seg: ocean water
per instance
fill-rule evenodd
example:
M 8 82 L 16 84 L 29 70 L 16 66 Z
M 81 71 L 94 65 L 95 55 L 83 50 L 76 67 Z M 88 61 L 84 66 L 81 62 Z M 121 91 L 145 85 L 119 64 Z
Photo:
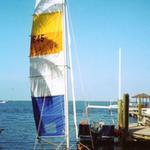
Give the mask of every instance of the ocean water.
M 28 150 L 33 149 L 35 141 L 36 133 L 33 115 L 32 110 L 32 105 L 30 101 L 8 101 L 10 102 L 4 104 L 0 104 L 0 128 L 4 129 L 4 130 L 0 135 L 0 150 Z M 89 111 L 88 116 L 89 114 L 89 121 L 98 121 L 105 122 L 105 124 L 112 124 L 113 122 L 117 123 L 117 111 L 111 111 L 99 109 L 100 110 L 93 110 Z M 99 105 L 109 105 L 109 102 L 91 102 L 79 101 L 76 103 L 77 107 L 77 116 L 78 124 L 81 120 L 86 119 L 85 109 L 87 102 L 88 104 Z M 76 149 L 74 137 L 73 119 L 72 106 L 72 102 L 69 103 L 69 108 L 70 128 L 70 145 L 71 149 Z M 55 149 L 57 148 L 55 146 L 51 146 L 47 141 L 53 142 L 57 140 L 57 138 L 54 138 L 50 139 L 46 139 L 46 143 L 44 142 L 41 143 L 36 145 L 36 149 L 42 150 L 42 149 L 46 150 Z M 133 122 L 135 120 L 129 120 Z

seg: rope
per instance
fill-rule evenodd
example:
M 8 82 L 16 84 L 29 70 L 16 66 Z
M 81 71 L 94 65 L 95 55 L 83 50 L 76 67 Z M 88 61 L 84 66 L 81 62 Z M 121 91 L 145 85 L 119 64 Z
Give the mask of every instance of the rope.
M 80 142 L 79 144 L 80 144 L 85 148 L 88 150 L 92 150 L 85 145 Z
M 58 145 L 55 146 L 57 146 L 56 150 L 60 150 L 58 149 L 62 147 L 61 146 L 65 141 L 65 140 Z M 69 132 L 72 133 L 74 132 L 73 129 Z M 73 144 L 70 148 L 74 146 Z M 71 133 L 71 135 L 72 135 L 72 134 Z M 76 142 L 77 142 L 77 141 L 76 140 Z
M 61 146 L 65 141 L 65 140 L 58 145 L 57 146 L 56 150 L 60 150 L 59 149 Z
M 38 130 L 37 131 L 35 140 L 33 150 L 37 149 L 36 148 L 36 146 L 38 142 L 38 136 L 41 124 L 42 120 L 43 111 L 44 111 L 45 102 L 45 98 L 44 96 L 42 107 L 41 113 L 40 114 L 40 118 L 38 126 Z
M 86 96 L 85 91 L 84 82 L 83 81 L 82 74 L 80 66 L 80 61 L 79 60 L 78 53 L 77 48 L 78 50 L 75 38 L 75 36 L 73 28 L 72 20 L 70 15 L 70 11 L 69 4 L 67 5 L 68 7 L 68 15 L 70 22 L 70 30 L 72 34 L 71 33 L 72 37 L 72 40 L 74 48 L 75 56 L 75 60 L 77 65 L 79 81 L 80 81 L 79 84 L 80 82 L 81 91 L 81 95 L 83 95 L 83 99 L 87 99 L 86 98 L 85 94 Z M 87 105 L 85 101 L 84 103 L 85 109 Z M 86 114 L 85 111 L 84 113 Z
M 80 83 L 79 81 L 81 88 L 81 92 L 84 98 L 82 99 L 86 99 L 85 96 L 85 90 L 84 83 L 82 78 L 82 74 L 81 70 L 80 65 L 78 54 L 76 40 L 75 41 L 75 36 L 72 23 L 72 21 L 69 11 L 70 13 L 70 9 L 68 4 L 68 15 L 70 22 L 70 27 L 72 35 L 73 44 L 74 46 L 75 58 L 78 70 L 79 77 Z M 86 113 L 86 110 L 83 110 L 83 116 L 84 114 L 87 121 L 88 122 L 89 122 L 88 119 L 88 117 Z M 92 143 L 92 146 L 94 149 L 94 145 L 91 132 L 90 130 L 90 134 Z M 84 103 L 84 107 L 86 108 L 87 107 L 87 103 L 85 101 Z M 87 147 L 87 150 L 91 150 L 89 148 L 82 144 L 86 149 Z
M 113 116 L 112 108 L 110 107 L 110 111 L 109 109 L 110 113 L 110 114 L 113 125 L 115 125 L 115 122 Z M 111 99 L 110 101 L 110 105 L 111 107 Z
M 74 130 L 73 128 L 70 132 L 72 136 L 72 132 L 73 134 L 75 129 Z M 78 140 L 74 140 L 75 144 L 79 141 Z M 70 150 L 71 148 L 72 147 L 75 145 L 73 143 L 71 147 L 70 145 Z
M 113 125 L 115 124 L 115 120 L 114 122 L 112 110 L 110 110 L 111 117 Z
M 44 142 L 53 146 L 57 147 L 58 145 L 54 143 L 50 142 L 46 140 L 41 139 L 44 141 Z
M 55 147 L 56 147 L 56 150 L 60 150 L 59 149 L 61 146 L 65 141 L 65 140 L 59 144 L 59 145 L 46 140 L 42 139 L 40 139 L 41 147 L 42 145 L 41 141 L 45 142 L 46 143 Z M 44 147 L 43 146 L 43 148 L 44 148 Z
M 39 138 L 38 141 L 40 143 L 41 147 L 42 150 L 44 150 L 44 146 L 41 142 L 41 138 Z

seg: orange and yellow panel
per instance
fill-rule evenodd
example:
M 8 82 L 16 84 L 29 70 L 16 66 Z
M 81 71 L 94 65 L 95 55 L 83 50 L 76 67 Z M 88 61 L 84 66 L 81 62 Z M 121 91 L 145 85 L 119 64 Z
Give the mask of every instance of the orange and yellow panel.
M 54 12 L 56 13 L 51 13 L 36 15 L 33 16 L 33 22 L 31 38 L 30 56 L 32 57 L 37 56 L 49 55 L 58 53 L 63 50 L 62 43 L 62 13 L 60 12 Z

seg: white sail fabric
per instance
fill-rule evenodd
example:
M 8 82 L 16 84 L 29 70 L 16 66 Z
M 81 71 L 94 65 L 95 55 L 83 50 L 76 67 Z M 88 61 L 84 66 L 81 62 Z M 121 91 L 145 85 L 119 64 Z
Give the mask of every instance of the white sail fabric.
M 37 14 L 49 13 L 54 12 L 60 10 L 61 12 L 63 8 L 62 5 L 64 2 L 64 0 L 37 0 L 36 3 L 35 10 L 34 14 L 39 15 Z
M 64 53 L 63 51 L 59 53 L 61 54 L 56 54 L 45 56 L 35 57 L 30 59 L 30 67 L 31 85 L 31 92 L 32 96 L 36 97 L 53 96 L 59 95 L 63 95 L 65 90 L 64 83 Z

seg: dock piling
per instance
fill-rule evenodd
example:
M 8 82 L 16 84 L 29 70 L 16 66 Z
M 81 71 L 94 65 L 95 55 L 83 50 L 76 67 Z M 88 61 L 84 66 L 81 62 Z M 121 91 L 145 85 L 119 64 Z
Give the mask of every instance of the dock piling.
M 125 133 L 129 132 L 128 131 L 129 121 L 129 94 L 124 94 L 123 99 L 123 128 Z
M 139 97 L 138 100 L 138 123 L 141 122 L 142 110 L 141 97 Z
M 121 98 L 118 102 L 118 129 L 121 129 L 123 125 L 123 115 L 122 106 L 122 102 Z

